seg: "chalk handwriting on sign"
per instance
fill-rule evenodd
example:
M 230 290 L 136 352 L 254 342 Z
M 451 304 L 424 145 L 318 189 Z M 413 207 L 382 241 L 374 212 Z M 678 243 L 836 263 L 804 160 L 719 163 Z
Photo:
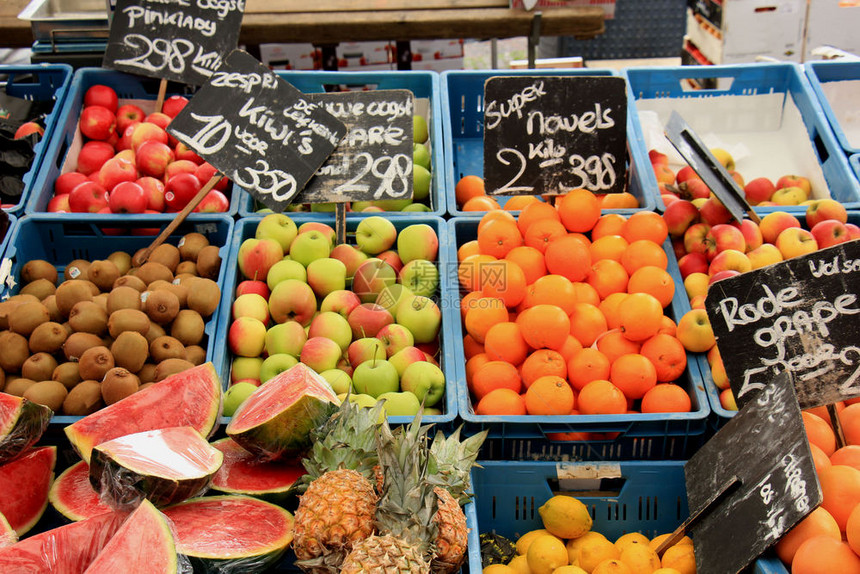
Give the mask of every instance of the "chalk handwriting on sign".
M 103 63 L 107 67 L 145 76 L 161 78 L 194 85 L 201 85 L 222 65 L 224 56 L 236 48 L 245 6 L 244 0 L 118 0 L 111 25 L 111 29 Z
M 346 133 L 346 126 L 287 82 L 281 79 L 245 52 L 236 49 L 225 59 L 225 63 L 197 93 L 169 125 L 167 131 L 273 210 L 280 212 L 291 202 L 335 148 Z
M 495 195 L 561 193 L 577 188 L 584 188 L 597 193 L 624 191 L 626 156 L 626 93 L 623 79 L 614 77 L 580 76 L 513 76 L 489 78 L 485 84 L 484 133 L 484 176 L 488 193 Z
M 795 376 L 798 400 L 803 409 L 860 396 L 860 260 L 860 241 L 855 240 L 714 283 L 709 290 L 706 307 L 722 355 L 732 359 L 725 362 L 727 374 L 739 404 L 767 386 L 774 375 L 785 371 Z
M 397 199 L 408 199 L 412 197 L 413 95 L 410 90 L 376 90 L 312 94 L 308 94 L 308 99 L 324 106 L 327 111 L 346 124 L 348 131 L 346 136 L 295 201 L 303 203 L 340 202 Z

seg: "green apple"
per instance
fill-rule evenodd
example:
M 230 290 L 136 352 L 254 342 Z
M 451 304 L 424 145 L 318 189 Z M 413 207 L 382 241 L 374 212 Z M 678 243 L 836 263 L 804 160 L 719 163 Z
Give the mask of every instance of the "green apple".
M 281 260 L 284 254 L 280 243 L 273 239 L 265 239 L 247 238 L 241 244 L 237 256 L 237 261 L 240 271 L 244 277 L 248 279 L 265 281 L 271 267 Z
M 352 381 L 349 375 L 340 369 L 330 369 L 322 372 L 320 376 L 326 380 L 331 386 L 334 392 L 339 395 L 351 392 L 352 386 Z
M 431 168 L 431 155 L 429 150 L 426 145 L 418 143 L 413 143 L 413 164 L 420 165 L 429 171 Z
M 431 207 L 423 203 L 411 203 L 411 204 L 403 208 L 402 212 L 432 212 Z
M 356 270 L 353 280 L 352 291 L 359 296 L 360 300 L 364 303 L 374 302 L 378 298 L 378 294 L 386 287 L 396 284 L 397 280 L 397 274 L 393 267 L 381 259 L 371 258 L 360 264 Z
M 427 121 L 425 117 L 421 115 L 415 114 L 413 117 L 413 142 L 423 144 L 428 140 L 429 136 Z
M 299 362 L 293 355 L 283 353 L 279 354 L 270 354 L 263 362 L 260 375 L 262 384 L 281 373 L 293 367 Z
M 424 259 L 430 261 L 436 261 L 438 250 L 438 237 L 433 228 L 426 224 L 411 224 L 399 232 L 397 240 L 397 250 L 401 260 L 404 264 L 416 259 Z
M 351 281 L 358 266 L 369 257 L 356 247 L 348 244 L 339 244 L 334 247 L 331 252 L 330 257 L 340 261 L 346 266 L 346 278 Z
M 412 417 L 416 416 L 421 409 L 420 402 L 414 394 L 407 392 L 387 392 L 379 395 L 378 400 L 384 400 L 383 407 L 387 416 L 401 416 Z
M 307 281 L 317 296 L 321 299 L 332 292 L 345 289 L 346 285 L 347 269 L 344 263 L 334 258 L 328 257 L 311 261 L 307 268 Z
M 397 306 L 403 301 L 415 294 L 408 288 L 399 283 L 385 287 L 377 296 L 375 303 L 385 308 L 394 316 Z
M 260 370 L 262 365 L 263 359 L 259 357 L 244 357 L 238 356 L 233 358 L 231 369 L 231 382 L 235 382 L 243 380 L 260 380 Z
M 282 323 L 292 320 L 299 322 L 304 326 L 309 325 L 317 311 L 317 301 L 312 289 L 307 283 L 293 279 L 288 279 L 277 284 L 270 294 L 269 301 L 269 313 L 275 323 Z
M 260 208 L 255 211 L 256 214 L 271 214 L 275 212 L 270 208 Z
M 410 289 L 416 295 L 422 295 L 426 297 L 433 296 L 437 291 L 439 284 L 439 270 L 435 263 L 429 261 L 424 259 L 414 259 L 404 265 L 399 274 L 399 283 Z
M 399 376 L 402 377 L 407 367 L 416 362 L 425 362 L 426 358 L 423 352 L 416 347 L 412 346 L 400 350 L 395 353 L 388 359 L 397 371 Z
M 385 326 L 377 332 L 376 336 L 383 344 L 385 348 L 388 359 L 401 350 L 414 345 L 414 338 L 411 332 L 404 326 L 393 323 Z
M 307 273 L 305 267 L 299 262 L 288 259 L 283 259 L 273 265 L 267 275 L 266 282 L 270 290 L 274 290 L 276 285 L 286 280 L 291 279 L 297 280 L 303 282 L 307 282 Z
M 393 223 L 387 219 L 379 216 L 370 216 L 360 221 L 355 231 L 355 238 L 358 248 L 363 252 L 369 255 L 375 255 L 387 250 L 393 246 L 397 237 L 397 232 Z
M 437 305 L 429 298 L 417 295 L 413 295 L 398 306 L 395 315 L 395 321 L 399 324 L 404 326 L 411 331 L 416 343 L 428 343 L 436 340 L 441 323 L 441 313 Z
M 387 359 L 384 343 L 375 337 L 363 337 L 356 340 L 349 344 L 347 351 L 347 357 L 350 365 L 354 368 L 363 363 L 372 360 L 377 361 Z
M 444 413 L 441 409 L 433 407 L 426 407 L 421 410 L 422 417 L 427 416 L 440 416 Z
M 297 261 L 306 267 L 315 260 L 329 257 L 332 247 L 331 239 L 318 230 L 313 230 L 300 233 L 292 243 L 289 254 L 293 260 Z
M 375 397 L 387 392 L 397 392 L 399 389 L 399 378 L 395 369 L 387 360 L 373 360 L 364 362 L 356 367 L 353 374 L 353 386 L 360 393 L 368 394 Z
M 327 203 L 317 203 L 311 204 L 311 212 L 323 212 L 328 213 L 336 211 L 336 203 L 329 202 Z
M 298 231 L 295 223 L 291 218 L 284 214 L 278 214 L 272 213 L 264 217 L 258 224 L 255 235 L 256 239 L 272 239 L 278 242 L 281 246 L 284 253 L 288 253 L 291 244 L 297 235 Z
M 248 382 L 240 382 L 230 386 L 224 394 L 223 405 L 223 416 L 232 417 L 241 404 L 252 394 L 257 390 L 257 386 Z
M 385 211 L 401 211 L 406 206 L 412 203 L 412 199 L 386 199 L 382 200 L 375 200 L 370 202 L 371 206 L 378 207 Z
M 234 300 L 231 311 L 234 319 L 241 317 L 253 317 L 268 325 L 269 320 L 268 303 L 265 297 L 257 293 L 246 293 L 239 296 Z
M 430 171 L 421 165 L 413 164 L 413 201 L 423 201 L 429 197 L 432 177 Z
M 307 339 L 304 327 L 299 323 L 295 321 L 288 321 L 286 322 L 274 325 L 268 329 L 266 336 L 265 349 L 270 354 L 277 354 L 286 353 L 298 357 Z
M 325 337 L 310 337 L 304 346 L 300 355 L 300 361 L 318 373 L 335 368 L 342 355 L 342 352 L 339 345 L 332 340 Z
M 330 339 L 337 343 L 343 353 L 346 351 L 352 341 L 352 331 L 347 319 L 338 313 L 330 311 L 320 313 L 313 318 L 310 325 L 308 333 L 309 338 L 318 337 L 325 337 Z
M 413 363 L 407 367 L 400 381 L 402 390 L 415 394 L 419 401 L 430 408 L 440 402 L 445 392 L 445 376 L 441 369 L 432 363 L 422 361 Z

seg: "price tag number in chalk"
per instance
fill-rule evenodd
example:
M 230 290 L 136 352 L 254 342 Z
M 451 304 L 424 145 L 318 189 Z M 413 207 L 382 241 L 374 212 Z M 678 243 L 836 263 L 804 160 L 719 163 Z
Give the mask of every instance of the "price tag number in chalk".
M 255 190 L 262 195 L 271 195 L 273 199 L 279 202 L 286 201 L 292 198 L 297 191 L 297 183 L 295 177 L 279 169 L 271 169 L 267 161 L 258 158 L 255 167 L 245 167 L 234 172 L 232 179 L 243 188 Z
M 500 194 L 506 194 L 529 193 L 534 191 L 534 186 L 518 185 L 520 179 L 525 172 L 529 160 L 541 157 L 539 165 L 541 169 L 567 162 L 566 172 L 574 178 L 565 182 L 565 186 L 571 189 L 584 188 L 593 192 L 604 192 L 612 188 L 615 184 L 617 177 L 615 169 L 616 159 L 612 153 L 604 153 L 600 155 L 593 155 L 586 158 L 578 154 L 573 154 L 564 159 L 564 148 L 559 149 L 561 153 L 541 154 L 530 147 L 529 157 L 518 150 L 511 148 L 504 148 L 499 150 L 496 155 L 497 160 L 504 166 L 515 166 L 517 172 L 511 179 L 496 191 Z
M 203 54 L 203 50 L 188 40 L 181 38 L 175 38 L 170 40 L 162 39 L 152 39 L 140 34 L 128 34 L 123 40 L 123 45 L 134 51 L 136 55 L 127 58 L 115 60 L 115 64 L 135 67 L 153 73 L 161 72 L 166 69 L 175 74 L 184 74 L 191 56 L 191 68 L 196 72 L 206 75 L 210 74 L 221 64 L 221 57 L 216 53 Z
M 387 198 L 398 198 L 403 197 L 409 192 L 408 178 L 412 176 L 412 158 L 404 154 L 397 154 L 393 156 L 382 156 L 375 159 L 369 152 L 361 152 L 354 157 L 354 161 L 363 164 L 359 171 L 349 180 L 335 187 L 334 192 L 341 194 L 347 194 L 351 192 L 368 192 L 371 186 L 366 183 L 359 183 L 369 174 L 379 179 L 380 183 L 373 193 L 374 199 Z

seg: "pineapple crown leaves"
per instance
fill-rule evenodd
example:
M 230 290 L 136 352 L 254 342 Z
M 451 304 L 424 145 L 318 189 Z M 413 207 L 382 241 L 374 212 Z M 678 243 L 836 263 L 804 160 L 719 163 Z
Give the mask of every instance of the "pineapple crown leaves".
M 430 446 L 431 462 L 431 480 L 444 488 L 462 505 L 467 503 L 470 498 L 466 493 L 470 488 L 470 472 L 473 467 L 477 466 L 476 461 L 481 447 L 489 432 L 484 431 L 460 441 L 462 427 L 458 427 L 447 439 L 441 431 L 437 432 Z

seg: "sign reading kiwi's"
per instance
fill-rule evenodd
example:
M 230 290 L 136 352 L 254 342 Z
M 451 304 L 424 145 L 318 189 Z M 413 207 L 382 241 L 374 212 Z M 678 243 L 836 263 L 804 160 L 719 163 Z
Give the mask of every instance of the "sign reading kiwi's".
M 346 125 L 244 51 L 234 50 L 225 60 L 224 64 L 194 96 L 168 127 L 167 131 L 272 210 L 281 213 L 332 153 L 346 133 Z
M 347 135 L 327 161 L 316 173 L 305 189 L 300 192 L 296 201 L 302 203 L 369 201 L 397 199 L 411 199 L 413 178 L 413 94 L 409 89 L 322 93 L 306 95 L 309 100 L 322 106 L 347 126 Z
M 710 286 L 705 305 L 735 398 L 741 406 L 767 387 L 776 375 L 787 371 L 794 377 L 799 405 L 805 409 L 860 396 L 860 244 L 860 240 L 853 240 L 716 282 Z M 798 235 L 797 246 L 802 248 L 802 239 Z
M 607 76 L 502 76 L 489 78 L 484 87 L 484 177 L 487 193 L 491 195 L 539 194 L 562 194 L 575 188 L 584 188 L 595 193 L 623 192 L 626 184 L 626 136 L 627 114 L 626 86 L 623 78 Z
M 222 65 L 224 56 L 236 48 L 245 7 L 245 0 L 117 0 L 111 23 L 110 32 L 102 66 L 130 73 L 193 85 L 201 85 Z
M 744 407 L 700 449 L 685 464 L 685 479 L 691 516 L 698 516 L 688 529 L 692 534 L 698 571 L 733 574 L 741 571 L 821 503 L 822 495 L 790 373 L 784 372 L 774 378 L 768 386 Z

